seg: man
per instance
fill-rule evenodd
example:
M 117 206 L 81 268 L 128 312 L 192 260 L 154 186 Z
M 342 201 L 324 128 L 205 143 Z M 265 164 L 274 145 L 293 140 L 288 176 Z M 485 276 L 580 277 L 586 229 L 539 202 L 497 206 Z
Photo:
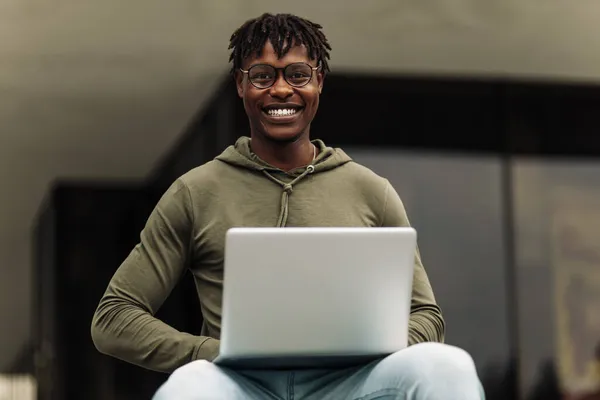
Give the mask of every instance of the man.
M 234 371 L 211 364 L 219 350 L 225 232 L 235 226 L 409 226 L 402 202 L 388 181 L 352 161 L 343 151 L 327 147 L 322 141 L 309 139 L 310 125 L 316 113 L 328 66 L 330 46 L 319 25 L 295 16 L 265 14 L 242 25 L 231 37 L 232 72 L 250 123 L 250 138 L 242 137 L 214 160 L 190 171 L 176 181 L 158 203 L 141 234 L 141 241 L 118 269 L 98 307 L 91 327 L 94 343 L 100 351 L 150 369 L 173 373 L 156 394 L 155 399 L 359 399 L 468 400 L 484 398 L 473 361 L 465 351 L 438 343 L 443 341 L 444 323 L 420 258 L 416 253 L 410 328 L 410 347 L 364 367 L 339 370 L 279 371 Z M 179 332 L 153 317 L 187 267 L 193 273 L 204 319 L 202 337 Z

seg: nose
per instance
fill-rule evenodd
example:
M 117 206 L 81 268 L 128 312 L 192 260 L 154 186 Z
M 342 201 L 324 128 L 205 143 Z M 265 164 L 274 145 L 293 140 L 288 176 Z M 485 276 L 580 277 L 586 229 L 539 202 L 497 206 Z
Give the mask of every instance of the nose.
M 282 99 L 286 99 L 293 94 L 293 88 L 284 80 L 283 74 L 279 74 L 274 84 L 270 89 L 270 95 L 275 98 Z

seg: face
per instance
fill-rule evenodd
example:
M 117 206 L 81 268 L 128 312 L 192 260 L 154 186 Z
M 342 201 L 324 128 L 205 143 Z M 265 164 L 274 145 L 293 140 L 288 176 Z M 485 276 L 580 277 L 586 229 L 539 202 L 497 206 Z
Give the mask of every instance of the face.
M 237 90 L 239 95 L 243 100 L 244 106 L 249 119 L 252 136 L 258 135 L 270 140 L 281 142 L 292 142 L 309 135 L 310 125 L 318 109 L 319 99 L 323 84 L 323 75 L 320 69 L 312 72 L 312 78 L 308 84 L 302 87 L 295 87 L 287 83 L 283 76 L 283 69 L 277 72 L 276 81 L 271 87 L 264 89 L 257 88 L 249 80 L 248 75 L 238 71 L 236 77 Z M 293 46 L 286 55 L 279 60 L 270 42 L 268 40 L 260 57 L 254 57 L 246 59 L 241 68 L 248 71 L 253 65 L 262 64 L 267 64 L 277 68 L 284 68 L 293 63 L 303 62 L 317 68 L 317 61 L 309 59 L 305 46 Z

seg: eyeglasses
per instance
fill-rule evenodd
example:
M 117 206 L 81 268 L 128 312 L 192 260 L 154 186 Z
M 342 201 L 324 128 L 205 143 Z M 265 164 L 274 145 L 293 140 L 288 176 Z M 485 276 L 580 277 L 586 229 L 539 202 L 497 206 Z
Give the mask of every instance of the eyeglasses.
M 274 85 L 277 79 L 279 71 L 283 71 L 284 80 L 291 86 L 296 87 L 302 87 L 307 85 L 312 80 L 313 72 L 320 68 L 320 63 L 317 67 L 313 67 L 308 64 L 302 62 L 290 64 L 283 68 L 276 68 L 267 64 L 257 64 L 252 66 L 247 70 L 240 69 L 241 72 L 248 75 L 249 80 L 253 86 L 259 89 L 266 89 Z

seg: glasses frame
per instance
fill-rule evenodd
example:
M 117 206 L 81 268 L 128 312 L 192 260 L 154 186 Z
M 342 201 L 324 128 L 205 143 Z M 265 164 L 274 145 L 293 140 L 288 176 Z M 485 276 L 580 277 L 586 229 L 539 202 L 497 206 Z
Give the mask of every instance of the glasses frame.
M 305 62 L 297 62 L 289 64 L 285 67 L 277 68 L 269 64 L 256 64 L 251 66 L 246 70 L 239 68 L 240 72 L 248 76 L 248 80 L 255 88 L 260 89 L 267 89 L 272 87 L 277 82 L 280 72 L 281 72 L 285 82 L 289 85 L 296 88 L 301 88 L 306 86 L 313 80 L 314 72 L 321 68 L 321 62 L 315 67 L 313 67 L 309 64 Z M 251 69 L 258 66 L 267 66 L 274 69 L 277 74 L 277 76 L 269 86 L 261 87 L 263 86 L 257 86 L 249 77 L 249 73 Z M 300 64 L 303 64 L 307 66 L 311 69 L 311 75 L 309 80 L 305 83 L 301 85 L 293 84 L 288 81 L 286 77 L 285 70 L 291 66 Z

